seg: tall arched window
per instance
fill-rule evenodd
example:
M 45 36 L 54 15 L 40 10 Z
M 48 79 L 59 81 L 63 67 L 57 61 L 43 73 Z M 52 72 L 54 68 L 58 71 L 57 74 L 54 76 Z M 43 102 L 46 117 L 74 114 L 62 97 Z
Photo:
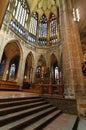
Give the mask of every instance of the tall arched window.
M 59 69 L 56 65 L 55 70 L 55 80 L 58 80 L 59 78 Z
M 29 12 L 28 7 L 26 1 L 27 0 L 16 0 L 15 7 L 14 12 L 13 10 L 13 15 L 18 22 L 23 26 L 25 27 L 25 22 L 27 21 Z
M 26 33 L 27 33 L 25 28 L 27 28 L 27 23 L 29 12 L 29 10 L 26 0 L 16 0 L 13 12 L 12 13 L 12 18 L 10 22 L 10 26 L 12 30 L 22 35 L 27 39 L 27 37 Z
M 14 78 L 15 74 L 16 66 L 15 64 L 12 64 L 10 68 L 9 77 Z
M 56 43 L 58 38 L 57 35 L 58 31 L 57 33 L 57 23 L 58 25 L 57 20 L 54 14 L 52 12 L 50 15 L 50 43 Z
M 46 44 L 47 40 L 47 19 L 45 15 L 46 14 L 43 14 L 40 20 L 39 27 L 39 39 L 38 40 L 39 44 Z
M 32 42 L 36 42 L 36 37 L 37 29 L 38 15 L 36 11 L 31 18 L 30 22 L 29 33 L 28 40 Z

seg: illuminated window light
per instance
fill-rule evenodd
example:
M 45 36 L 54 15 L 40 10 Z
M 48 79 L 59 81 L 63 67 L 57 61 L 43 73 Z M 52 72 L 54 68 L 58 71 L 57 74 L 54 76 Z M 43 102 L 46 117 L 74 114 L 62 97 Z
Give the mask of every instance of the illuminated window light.
M 73 20 L 79 22 L 80 21 L 80 17 L 79 10 L 78 9 L 74 9 L 73 7 Z

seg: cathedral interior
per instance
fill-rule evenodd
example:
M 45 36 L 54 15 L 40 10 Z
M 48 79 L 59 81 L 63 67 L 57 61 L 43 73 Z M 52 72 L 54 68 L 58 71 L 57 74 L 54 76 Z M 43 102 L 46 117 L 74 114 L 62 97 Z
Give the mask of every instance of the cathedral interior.
M 86 5 L 86 0 L 27 0 L 0 0 L 0 91 L 0 95 L 4 94 L 5 97 L 6 92 L 11 93 L 9 92 L 16 93 L 23 93 L 27 95 L 33 94 L 35 96 L 39 95 L 46 100 L 47 100 L 52 104 L 57 107 L 65 113 L 73 114 L 77 116 L 76 122 L 81 119 L 86 119 L 86 10 L 85 12 Z M 3 126 L 7 119 L 4 121 L 0 120 L 1 124 L 2 124 L 0 130 L 17 130 L 23 127 L 26 130 L 42 130 L 42 126 L 37 128 L 29 127 L 25 128 L 27 125 L 27 123 L 13 127 L 12 128 Z M 6 99 L 3 99 L 5 106 L 7 102 Z M 69 130 L 77 130 L 74 124 L 74 128 Z M 0 106 L 2 106 L 2 98 L 0 98 L 1 103 Z M 2 117 L 2 111 L 0 109 L 0 114 Z M 53 128 L 49 130 L 57 129 Z M 78 129 L 81 130 L 86 130 L 84 129 Z M 43 130 L 48 130 L 47 128 Z

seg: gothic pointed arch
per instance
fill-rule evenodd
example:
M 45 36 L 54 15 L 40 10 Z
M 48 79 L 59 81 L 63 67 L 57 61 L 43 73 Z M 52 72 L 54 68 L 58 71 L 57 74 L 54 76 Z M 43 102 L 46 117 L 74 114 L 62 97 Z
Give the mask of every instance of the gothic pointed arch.
M 57 57 L 56 57 L 54 53 L 52 53 L 50 57 L 50 61 L 52 63 L 50 63 L 52 67 L 53 64 L 58 65 Z
M 32 79 L 33 69 L 33 65 L 34 59 L 32 51 L 31 53 L 30 51 L 26 58 L 25 66 L 24 77 L 24 81 L 30 83 L 32 83 Z
M 7 78 L 6 80 L 12 80 L 13 81 L 14 79 L 14 82 L 17 78 L 17 74 L 19 65 L 20 57 L 22 57 L 23 53 L 22 54 L 22 49 L 19 43 L 17 42 L 19 41 L 13 40 L 9 41 L 5 46 L 3 52 L 4 55 L 5 53 L 5 58 L 6 56 L 5 61 L 5 67 L 3 72 L 3 76 L 6 75 L 7 75 L 6 79 Z M 3 55 L 2 57 L 3 60 Z
M 52 77 L 52 81 L 53 83 L 57 83 L 57 80 L 59 80 L 59 70 L 58 61 L 55 55 L 56 54 L 52 54 L 50 58 L 50 63 L 51 61 L 50 66 L 51 64 L 50 68 Z
M 41 54 L 39 57 L 37 64 L 36 73 L 36 77 L 40 78 L 43 77 L 44 73 L 45 75 L 46 67 L 46 62 L 45 57 Z
M 38 61 L 38 65 L 42 66 L 46 66 L 46 62 L 45 57 L 41 54 Z

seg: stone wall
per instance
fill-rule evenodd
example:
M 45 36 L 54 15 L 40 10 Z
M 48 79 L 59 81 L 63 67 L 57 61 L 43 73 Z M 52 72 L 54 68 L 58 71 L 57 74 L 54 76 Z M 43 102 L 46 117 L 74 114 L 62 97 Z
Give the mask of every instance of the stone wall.
M 77 100 L 77 108 L 79 116 L 82 117 L 86 118 L 86 96 L 81 96 L 83 97 L 78 97 Z
M 72 99 L 66 99 L 62 98 L 64 99 L 58 98 L 56 98 L 54 97 L 49 96 L 44 98 L 47 100 L 48 100 L 48 101 L 59 109 L 66 113 L 73 114 L 77 114 L 77 104 L 76 100 Z
M 3 23 L 0 33 L 0 51 L 1 49 L 0 54 L 0 61 L 1 59 L 5 48 L 8 44 L 9 42 L 11 46 L 9 46 L 10 47 L 6 50 L 8 51 L 7 54 L 8 54 L 12 47 L 12 50 L 18 49 L 16 50 L 20 51 L 18 52 L 20 57 L 19 67 L 16 82 L 17 80 L 17 84 L 20 86 L 22 86 L 24 75 L 25 64 L 28 54 L 31 53 L 33 57 L 32 61 L 33 73 L 33 79 L 32 81 L 34 82 L 35 75 L 37 64 L 38 61 L 41 55 L 45 58 L 46 66 L 46 67 L 50 67 L 51 61 L 50 57 L 51 57 L 52 54 L 54 54 L 58 62 L 58 65 L 62 64 L 59 62 L 61 62 L 60 58 L 61 60 L 61 42 L 60 42 L 57 44 L 52 46 L 51 48 L 46 46 L 45 47 L 39 46 L 35 47 L 37 46 L 33 46 L 33 43 L 31 46 L 31 43 L 28 43 L 23 40 L 22 37 L 18 37 L 13 31 L 11 31 L 6 24 L 7 23 Z M 10 57 L 9 62 L 12 58 L 12 55 L 16 55 L 15 54 L 13 54 L 17 52 L 15 50 L 14 53 L 11 52 L 11 58 L 9 53 L 9 56 Z M 17 45 L 17 48 L 15 48 L 15 44 Z M 12 44 L 13 45 L 14 42 L 15 43 L 13 48 Z M 30 62 L 29 60 L 28 62 Z

